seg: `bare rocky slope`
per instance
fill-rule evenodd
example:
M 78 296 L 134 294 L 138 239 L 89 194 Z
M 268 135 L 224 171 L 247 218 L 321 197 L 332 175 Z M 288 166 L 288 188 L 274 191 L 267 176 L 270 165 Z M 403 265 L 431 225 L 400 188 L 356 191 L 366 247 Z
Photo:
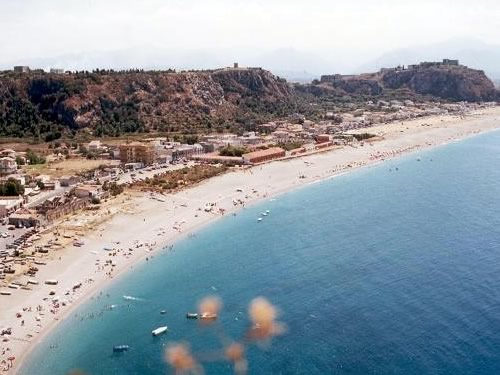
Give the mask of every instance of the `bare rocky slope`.
M 323 76 L 320 81 L 311 87 L 304 88 L 307 92 L 319 95 L 355 95 L 374 96 L 388 94 L 392 91 L 399 90 L 410 93 L 453 101 L 489 101 L 499 99 L 499 94 L 491 80 L 487 77 L 483 71 L 471 69 L 460 65 L 448 65 L 436 63 L 428 63 L 409 69 L 386 69 L 376 73 L 353 76 L 337 75 Z
M 0 135 L 10 135 L 19 136 L 52 134 L 55 138 L 65 131 L 91 130 L 97 135 L 116 135 L 124 132 L 149 131 L 193 132 L 199 130 L 221 130 L 233 126 L 243 126 L 247 123 L 292 113 L 296 106 L 294 90 L 283 80 L 262 69 L 228 69 L 216 71 L 176 73 L 172 72 L 149 72 L 135 71 L 118 73 L 105 71 L 85 72 L 63 75 L 58 75 L 36 72 L 25 74 L 6 73 L 0 79 Z
M 307 85 L 296 84 L 292 85 L 263 69 L 227 69 L 176 73 L 172 71 L 146 72 L 137 70 L 124 72 L 103 71 L 85 72 L 57 75 L 36 71 L 24 74 L 11 72 L 0 73 L 0 136 L 31 137 L 48 141 L 82 132 L 91 132 L 95 135 L 118 135 L 129 132 L 152 132 L 189 133 L 251 129 L 257 124 L 266 121 L 285 117 L 295 112 L 302 112 L 308 115 L 330 108 L 338 103 L 362 102 L 390 96 L 400 98 L 422 95 L 453 101 L 484 101 L 495 100 L 500 97 L 493 84 L 483 72 L 460 66 L 431 65 L 406 70 L 385 70 L 381 72 L 356 76 L 327 75 L 320 80 Z M 331 107 L 317 106 L 318 102 L 326 103 Z

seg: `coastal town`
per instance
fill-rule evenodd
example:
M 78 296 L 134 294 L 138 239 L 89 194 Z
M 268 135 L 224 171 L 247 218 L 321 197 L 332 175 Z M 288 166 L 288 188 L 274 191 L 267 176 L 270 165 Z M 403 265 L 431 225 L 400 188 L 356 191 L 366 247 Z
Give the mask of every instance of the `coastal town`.
M 0 297 L 3 303 L 18 298 L 22 301 L 28 300 L 31 292 L 43 299 L 36 305 L 27 305 L 9 319 L 17 324 L 2 326 L 2 367 L 8 371 L 23 345 L 33 340 L 52 319 L 58 320 L 59 312 L 66 308 L 100 278 L 109 280 L 134 261 L 154 256 L 154 251 L 159 248 L 171 249 L 175 236 L 192 233 L 189 229 L 258 200 L 277 194 L 291 184 L 305 184 L 449 140 L 466 136 L 496 125 L 485 120 L 488 126 L 475 128 L 468 123 L 496 116 L 496 104 L 446 104 L 423 108 L 407 103 L 376 103 L 376 105 L 398 108 L 388 117 L 376 117 L 375 112 L 360 114 L 344 114 L 339 124 L 326 120 L 316 124 L 298 115 L 287 120 L 259 125 L 259 131 L 240 134 L 211 134 L 198 136 L 185 142 L 156 137 L 121 142 L 96 139 L 82 145 L 58 144 L 46 149 L 36 148 L 20 151 L 9 148 L 2 149 L 0 161 L 4 191 L 18 191 L 18 195 L 4 195 L 0 197 L 1 233 Z M 93 272 L 63 283 L 60 278 L 50 277 L 58 261 L 68 264 L 68 273 L 77 257 Z M 109 223 L 134 213 L 137 221 L 136 228 L 143 224 L 144 237 L 133 232 L 115 239 Z M 226 180 L 212 183 L 221 184 L 208 195 L 199 181 L 228 171 Z M 174 175 L 175 183 L 151 184 L 170 174 Z M 174 208 L 169 219 L 164 215 L 172 203 Z M 281 177 L 281 165 L 286 165 L 286 180 Z M 189 173 L 203 175 L 190 180 Z M 455 123 L 465 123 L 463 130 Z M 150 212 L 143 219 L 141 212 Z
M 231 168 L 246 168 L 274 160 L 295 158 L 345 147 L 363 147 L 366 141 L 372 143 L 383 139 L 383 135 L 371 130 L 378 125 L 403 123 L 410 120 L 424 119 L 430 116 L 451 116 L 464 117 L 475 111 L 495 107 L 496 103 L 473 104 L 469 103 L 442 104 L 438 103 L 416 105 L 410 101 L 400 102 L 395 100 L 390 102 L 366 103 L 371 110 L 335 115 L 335 121 L 326 120 L 315 123 L 298 114 L 286 120 L 267 123 L 257 126 L 258 131 L 245 132 L 240 135 L 227 133 L 191 136 L 186 142 L 171 140 L 165 137 L 155 137 L 125 142 L 93 140 L 85 144 L 76 144 L 55 142 L 47 147 L 18 151 L 7 148 L 0 150 L 0 178 L 5 189 L 0 197 L 0 219 L 2 223 L 0 281 L 2 295 L 9 295 L 17 289 L 30 287 L 13 282 L 27 263 L 37 253 L 48 253 L 47 249 L 58 245 L 34 245 L 33 240 L 40 237 L 37 233 L 69 215 L 86 210 L 99 210 L 103 203 L 117 195 L 125 188 L 144 187 L 144 182 L 175 170 L 192 168 L 196 166 L 225 166 Z M 157 191 L 162 192 L 162 187 L 154 186 Z M 80 169 L 70 168 L 80 164 Z M 326 113 L 326 118 L 334 115 Z

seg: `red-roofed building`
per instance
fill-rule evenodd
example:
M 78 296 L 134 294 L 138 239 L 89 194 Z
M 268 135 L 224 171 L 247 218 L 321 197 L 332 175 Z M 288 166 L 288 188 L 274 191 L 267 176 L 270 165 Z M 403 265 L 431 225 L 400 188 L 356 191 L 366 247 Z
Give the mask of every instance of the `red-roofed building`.
M 270 149 L 261 150 L 249 153 L 243 155 L 243 159 L 246 164 L 255 164 L 264 162 L 280 158 L 285 157 L 286 153 L 283 149 L 278 147 L 268 148 Z

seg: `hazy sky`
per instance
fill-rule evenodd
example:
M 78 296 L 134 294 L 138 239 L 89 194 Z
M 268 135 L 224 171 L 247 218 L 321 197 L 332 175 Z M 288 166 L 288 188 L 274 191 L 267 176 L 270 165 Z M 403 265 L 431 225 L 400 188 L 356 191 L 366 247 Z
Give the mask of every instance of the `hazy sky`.
M 37 58 L 50 58 L 60 55 L 92 53 L 98 51 L 127 49 L 131 55 L 134 47 L 143 46 L 152 49 L 203 51 L 234 50 L 256 53 L 283 48 L 290 48 L 319 55 L 326 60 L 334 58 L 352 65 L 359 60 L 376 57 L 384 52 L 410 45 L 433 43 L 456 37 L 476 37 L 487 43 L 497 44 L 500 39 L 500 1 L 496 0 L 405 0 L 176 0 L 0 0 L 0 65 Z

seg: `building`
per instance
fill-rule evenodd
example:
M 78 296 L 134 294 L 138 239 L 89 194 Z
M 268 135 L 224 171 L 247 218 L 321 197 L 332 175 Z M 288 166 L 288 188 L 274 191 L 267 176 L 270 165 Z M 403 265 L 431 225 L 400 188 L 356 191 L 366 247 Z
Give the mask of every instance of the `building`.
M 29 73 L 30 71 L 30 70 L 29 66 L 14 66 L 13 71 L 19 73 Z
M 50 71 L 51 74 L 64 74 L 64 69 L 55 68 L 51 68 Z
M 0 175 L 6 175 L 11 174 L 16 172 L 17 168 L 17 163 L 14 158 L 10 157 L 1 157 L 0 160 Z
M 196 144 L 192 145 L 182 145 L 178 147 L 175 148 L 172 153 L 172 161 L 176 161 L 182 159 L 186 159 L 194 155 L 202 154 L 204 151 L 203 147 L 199 144 Z
M 14 150 L 10 149 L 5 149 L 0 151 L 0 157 L 10 157 L 14 159 L 17 157 L 17 153 Z
M 76 187 L 73 192 L 76 197 L 81 198 L 100 198 L 102 195 L 102 187 L 99 185 L 81 185 L 83 186 Z
M 285 157 L 286 153 L 283 149 L 278 147 L 270 148 L 269 149 L 261 150 L 249 153 L 243 155 L 243 161 L 247 164 L 253 164 L 260 163 L 272 160 L 283 157 Z
M 222 164 L 231 166 L 244 164 L 244 161 L 242 157 L 221 156 L 216 153 L 207 154 L 197 155 L 192 156 L 192 159 L 197 161 L 197 162 L 209 164 Z
M 56 196 L 46 200 L 42 203 L 37 206 L 36 209 L 37 213 L 45 218 L 46 220 L 51 221 L 61 217 L 61 216 L 73 213 L 86 207 L 90 202 L 86 199 L 80 199 L 73 196 Z
M 99 140 L 93 140 L 95 141 L 91 141 L 88 145 L 87 148 L 89 152 L 95 153 L 99 152 L 104 149 Z
M 44 182 L 44 184 L 43 189 L 48 190 L 56 190 L 60 188 L 60 181 L 58 180 L 50 180 L 46 182 Z
M 443 64 L 446 65 L 451 65 L 458 66 L 459 64 L 459 60 L 453 59 L 443 59 Z
M 16 212 L 9 216 L 9 220 L 8 218 L 9 225 L 13 225 L 17 227 L 23 226 L 26 227 L 35 227 L 39 225 L 39 220 L 36 216 L 35 212 L 31 210 L 24 208 L 19 208 Z
M 120 155 L 120 160 L 123 164 L 132 163 L 142 163 L 145 165 L 150 165 L 154 163 L 155 159 L 155 150 L 153 145 L 145 144 L 138 142 L 134 142 L 130 143 L 119 145 Z
M 81 181 L 81 178 L 77 176 L 63 176 L 59 178 L 59 180 L 60 186 L 65 187 L 73 186 L 77 184 Z
M 23 201 L 22 197 L 18 196 L 13 196 L 11 197 L 0 197 L 0 218 L 3 218 L 9 215 L 14 212 L 21 207 L 22 207 Z
M 239 67 L 239 63 L 237 62 L 235 62 L 233 66 L 235 68 L 233 69 L 238 69 Z
M 330 135 L 326 134 L 320 134 L 315 137 L 315 141 L 318 143 L 322 143 L 329 142 L 331 138 Z

